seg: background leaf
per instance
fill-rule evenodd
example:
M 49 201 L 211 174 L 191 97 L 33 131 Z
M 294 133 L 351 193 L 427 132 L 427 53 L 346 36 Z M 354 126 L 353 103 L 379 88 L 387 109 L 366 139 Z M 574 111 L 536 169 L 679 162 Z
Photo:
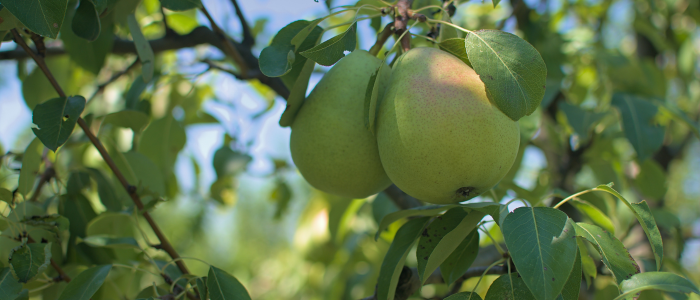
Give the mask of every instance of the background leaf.
M 520 275 L 515 273 L 501 275 L 490 286 L 484 300 L 501 300 L 506 299 L 529 300 L 535 300 L 535 298 L 530 291 Z
M 113 265 L 103 265 L 101 266 L 96 266 L 88 269 L 82 272 L 71 280 L 65 288 L 57 300 L 87 300 L 91 298 L 103 284 Z
M 461 292 L 449 296 L 443 300 L 482 300 L 482 299 L 477 293 L 467 292 Z
M 150 120 L 149 116 L 144 113 L 140 111 L 132 110 L 125 110 L 109 114 L 104 118 L 103 124 L 112 124 L 116 126 L 132 129 L 135 133 L 141 133 L 146 126 L 148 126 Z
M 162 7 L 175 11 L 183 11 L 191 9 L 200 8 L 203 6 L 200 0 L 160 0 Z
M 427 206 L 423 206 L 404 210 L 400 210 L 396 212 L 388 214 L 381 220 L 377 233 L 375 235 L 375 240 L 378 239 L 379 235 L 390 225 L 394 222 L 400 219 L 408 217 L 417 216 L 434 216 L 455 206 L 456 205 L 431 205 Z
M 625 135 L 632 145 L 637 153 L 637 158 L 640 162 L 645 160 L 657 151 L 662 145 L 666 129 L 653 123 L 658 110 L 655 105 L 636 96 L 622 93 L 614 93 L 611 104 L 618 108 L 622 116 L 622 121 Z
M 133 13 L 127 16 L 127 23 L 133 39 L 139 59 L 142 65 L 141 72 L 143 80 L 146 83 L 150 82 L 153 77 L 155 64 L 155 56 L 150 44 L 143 34 L 140 26 Z
M 611 233 L 602 229 L 598 226 L 584 223 L 577 223 L 576 231 L 576 235 L 583 237 L 597 248 L 602 257 L 604 263 L 612 273 L 618 284 L 624 280 L 630 278 L 635 274 L 640 272 L 640 268 L 631 256 L 628 251 L 620 241 Z
M 71 28 L 75 35 L 89 41 L 95 41 L 100 34 L 101 28 L 99 14 L 92 0 L 80 0 L 80 3 L 76 10 L 72 18 L 72 24 Z
M 620 284 L 621 295 L 616 298 L 616 300 L 637 295 L 640 291 L 654 289 L 669 292 L 691 293 L 700 294 L 700 290 L 689 280 L 673 273 L 665 272 L 646 272 L 644 273 L 636 274 L 631 278 L 624 281 Z
M 14 276 L 13 276 L 9 266 L 0 270 L 0 299 L 15 299 L 19 295 L 22 290 L 22 286 Z
M 545 63 L 537 50 L 524 40 L 512 34 L 497 30 L 480 30 L 469 34 L 465 42 L 468 57 L 474 69 L 486 86 L 487 96 L 502 112 L 515 121 L 526 115 L 532 114 L 538 107 L 543 98 L 546 86 L 547 69 Z
M 38 138 L 34 138 L 25 151 L 22 160 L 22 166 L 20 170 L 19 181 L 17 189 L 19 193 L 26 197 L 28 193 L 30 193 L 34 187 L 35 182 L 42 162 L 42 153 L 44 148 L 42 143 Z

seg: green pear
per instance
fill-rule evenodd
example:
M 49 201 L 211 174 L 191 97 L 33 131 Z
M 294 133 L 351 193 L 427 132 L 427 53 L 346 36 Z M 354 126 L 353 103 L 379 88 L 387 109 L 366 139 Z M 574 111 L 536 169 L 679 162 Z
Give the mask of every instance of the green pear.
M 520 141 L 518 124 L 501 112 L 487 97 L 485 86 L 473 69 L 453 55 L 435 48 L 414 48 L 402 55 L 394 65 L 388 89 L 380 105 L 377 123 L 377 138 L 381 161 L 389 178 L 402 190 L 417 199 L 436 204 L 450 204 L 470 199 L 487 191 L 498 183 L 510 169 L 516 157 Z
M 366 51 L 358 50 L 349 54 L 337 62 L 319 82 L 310 94 L 299 111 L 292 125 L 290 145 L 293 160 L 303 177 L 314 187 L 325 192 L 349 198 L 363 198 L 379 192 L 389 186 L 391 182 L 384 171 L 380 161 L 376 140 L 372 133 L 364 126 L 364 105 L 365 93 L 370 77 L 383 62 Z M 387 86 L 391 72 L 389 66 L 384 66 L 380 75 L 379 92 L 381 97 Z

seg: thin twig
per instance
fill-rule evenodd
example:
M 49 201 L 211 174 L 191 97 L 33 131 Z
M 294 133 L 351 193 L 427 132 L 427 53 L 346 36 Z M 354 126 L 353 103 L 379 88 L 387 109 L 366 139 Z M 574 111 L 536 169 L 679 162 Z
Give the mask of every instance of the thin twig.
M 388 39 L 394 32 L 394 23 L 392 22 L 388 24 L 387 24 L 384 29 L 380 32 L 374 45 L 370 48 L 369 53 L 375 56 L 379 53 Z
M 30 202 L 35 202 L 37 201 L 43 187 L 48 181 L 56 175 L 56 173 L 54 167 L 50 165 L 47 165 L 45 170 L 42 174 L 39 180 L 39 182 L 31 198 L 30 197 Z
M 225 33 L 216 23 L 204 6 L 200 9 L 209 21 L 212 29 L 223 43 L 223 49 L 226 55 L 230 57 L 235 62 L 238 67 L 241 74 L 248 74 L 248 66 L 245 61 L 241 55 L 231 43 L 229 39 Z
M 144 211 L 144 206 L 140 198 L 136 192 L 136 188 L 130 185 L 122 173 L 117 167 L 113 160 L 97 137 L 92 133 L 87 124 L 81 117 L 77 122 L 88 138 L 91 141 L 127 192 L 160 241 L 162 249 L 169 254 L 172 259 L 178 259 L 180 256 L 147 211 Z M 43 59 L 35 54 L 24 41 L 14 28 L 12 31 L 16 41 L 35 61 L 37 65 L 43 72 L 61 98 L 66 96 L 64 92 L 46 65 Z M 177 260 L 176 264 L 183 274 L 190 274 L 187 268 L 182 260 Z
M 394 20 L 396 30 L 395 33 L 399 36 L 407 29 L 407 25 L 408 21 L 411 17 L 409 11 L 413 0 L 399 0 L 396 5 L 397 9 L 396 11 L 395 22 Z M 411 47 L 410 45 L 411 39 L 410 35 L 405 35 L 400 41 L 403 52 L 407 52 Z
M 248 47 L 252 47 L 255 43 L 255 39 L 250 28 L 248 23 L 237 1 L 238 0 L 231 0 L 236 12 L 236 14 L 241 24 L 243 36 L 241 43 L 242 44 Z
M 103 92 L 106 87 L 118 79 L 122 76 L 126 74 L 130 71 L 140 63 L 140 61 L 137 57 L 132 64 L 130 64 L 127 68 L 122 71 L 119 72 L 112 75 L 111 78 L 106 81 L 98 86 L 96 90 L 90 98 L 88 98 L 87 102 L 89 102 L 95 98 L 98 95 Z

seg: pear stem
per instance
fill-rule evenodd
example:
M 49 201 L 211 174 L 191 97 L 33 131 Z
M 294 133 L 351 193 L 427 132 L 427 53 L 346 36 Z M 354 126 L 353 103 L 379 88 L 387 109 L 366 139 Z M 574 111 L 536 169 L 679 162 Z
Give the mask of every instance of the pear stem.
M 410 12 L 409 10 L 412 4 L 413 0 L 399 0 L 396 5 L 397 9 L 397 13 L 394 20 L 396 31 L 394 32 L 398 35 L 402 35 L 406 30 L 408 20 L 411 18 Z M 412 47 L 410 45 L 411 39 L 410 35 L 404 35 L 400 42 L 403 51 L 406 52 Z
M 385 43 L 392 34 L 394 31 L 394 22 L 387 24 L 383 30 L 378 35 L 376 43 L 370 48 L 369 53 L 375 56 L 377 56 L 379 52 L 383 47 Z

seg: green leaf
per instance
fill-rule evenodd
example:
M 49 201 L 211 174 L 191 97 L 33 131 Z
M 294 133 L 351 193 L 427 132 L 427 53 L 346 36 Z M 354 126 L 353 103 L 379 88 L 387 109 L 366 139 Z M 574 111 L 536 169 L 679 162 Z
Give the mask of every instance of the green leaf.
M 544 207 L 521 207 L 506 216 L 501 227 L 505 242 L 509 250 L 514 263 L 529 288 L 537 299 L 544 300 L 555 299 L 561 292 L 565 284 L 564 278 L 568 278 L 576 258 L 576 243 L 574 238 L 574 230 L 568 220 L 566 214 L 556 209 Z
M 132 110 L 126 110 L 122 111 L 109 114 L 104 118 L 103 124 L 112 124 L 119 127 L 129 128 L 133 130 L 133 132 L 137 134 L 141 132 L 148 125 L 150 120 L 149 116 L 144 113 L 140 111 Z
M 200 0 L 160 0 L 162 7 L 175 11 L 183 11 L 191 9 L 201 8 L 202 4 Z
M 460 37 L 462 36 L 462 32 L 451 26 L 444 25 L 440 25 L 440 29 L 438 37 L 439 44 L 441 45 L 447 40 L 460 39 L 459 43 L 462 45 L 458 46 L 463 49 L 459 53 L 463 54 L 466 59 L 466 49 L 464 49 L 464 39 Z M 443 12 L 441 15 L 441 20 L 447 22 L 452 23 L 450 16 L 448 13 Z
M 125 177 L 130 184 L 137 186 L 143 189 L 141 192 L 149 191 L 158 195 L 165 195 L 165 182 L 162 174 L 160 171 L 158 166 L 146 156 L 137 152 L 129 152 L 120 154 L 123 159 L 115 160 L 117 167 L 123 172 Z
M 22 286 L 15 277 L 13 277 L 10 267 L 6 267 L 0 271 L 0 299 L 15 299 L 19 295 L 22 290 Z
M 8 32 L 12 29 L 23 26 L 22 23 L 7 9 L 3 8 L 1 9 L 0 10 L 0 18 L 2 18 L 2 23 L 0 23 L 0 31 L 2 31 L 4 35 L 3 36 L 7 34 L 11 34 Z
M 90 268 L 82 272 L 71 280 L 67 285 L 57 300 L 87 300 L 91 298 L 103 284 L 113 265 L 102 265 Z
M 77 36 L 89 41 L 95 41 L 100 34 L 101 28 L 99 14 L 92 0 L 81 0 L 80 3 L 75 12 L 72 19 L 72 30 L 75 34 Z
M 33 111 L 33 122 L 39 128 L 32 128 L 33 132 L 42 142 L 46 147 L 54 151 L 68 140 L 85 106 L 86 101 L 84 97 L 80 96 L 73 96 L 71 97 L 61 97 L 52 99 L 36 106 Z
M 377 232 L 375 235 L 375 240 L 377 240 L 380 234 L 390 225 L 396 221 L 403 218 L 415 216 L 434 216 L 440 214 L 440 213 L 456 206 L 457 205 L 431 205 L 427 206 L 423 206 L 404 210 L 400 210 L 394 213 L 391 213 L 385 216 L 381 221 Z
M 138 107 L 141 96 L 148 86 L 148 84 L 143 80 L 143 76 L 139 74 L 134 80 L 130 86 L 125 96 L 125 108 L 131 110 L 138 110 Z
M 357 23 L 353 23 L 346 31 L 312 48 L 299 53 L 305 57 L 312 60 L 321 65 L 328 66 L 332 65 L 345 56 L 344 52 L 347 51 L 352 52 L 357 47 Z
M 13 200 L 13 196 L 12 192 L 4 188 L 0 188 L 0 201 L 3 201 L 9 204 L 12 204 Z
M 371 204 L 372 208 L 372 214 L 376 224 L 379 225 L 382 219 L 389 214 L 399 211 L 399 209 L 389 197 L 384 192 L 380 192 L 374 199 Z
M 444 236 L 434 248 L 427 261 L 422 279 L 423 284 L 427 279 L 427 277 L 441 265 L 457 248 L 470 232 L 475 231 L 476 227 L 486 214 L 478 211 L 471 211 L 467 216 L 463 218 L 459 224 L 452 230 Z M 423 257 L 419 257 L 419 276 L 420 274 L 420 262 Z
M 515 121 L 526 115 L 532 114 L 537 108 L 543 98 L 546 86 L 546 66 L 542 58 L 535 48 L 527 42 L 515 35 L 497 30 L 480 30 L 469 34 L 466 39 L 465 45 L 469 60 L 486 87 L 487 96 L 502 112 Z
M 226 177 L 218 178 L 210 187 L 210 197 L 215 200 L 221 204 L 226 205 L 233 205 L 236 201 L 236 194 L 235 190 L 237 181 L 235 177 L 227 176 Z
M 462 207 L 456 207 L 449 210 L 442 215 L 435 218 L 424 230 L 419 238 L 416 253 L 418 274 L 423 284 L 426 272 L 429 276 L 435 270 L 426 270 L 426 266 L 432 254 L 439 242 L 445 238 L 447 234 L 454 230 L 467 215 L 468 214 Z M 460 240 L 455 242 L 460 242 Z
M 23 289 L 19 294 L 14 300 L 29 300 L 29 290 L 27 289 Z
M 376 111 L 379 95 L 379 79 L 382 79 L 378 75 L 382 70 L 385 64 L 383 62 L 378 69 L 370 76 L 367 87 L 365 92 L 364 107 L 364 123 L 366 128 L 370 130 L 373 134 L 375 133 Z
M 208 290 L 206 285 L 207 277 L 199 277 L 201 278 L 196 278 L 196 285 L 199 295 L 200 299 L 208 299 Z
M 640 162 L 645 160 L 650 157 L 662 146 L 665 133 L 665 128 L 654 124 L 654 119 L 659 109 L 652 103 L 634 95 L 622 93 L 614 93 L 611 104 L 618 108 L 622 116 L 622 123 L 625 135 L 637 153 L 637 157 Z
M 298 77 L 294 83 L 289 96 L 287 99 L 287 105 L 285 110 L 280 118 L 279 124 L 283 127 L 291 126 L 299 110 L 303 104 L 305 98 L 309 80 L 315 64 L 313 60 L 306 60 L 306 61 Z
M 155 61 L 155 56 L 150 44 L 143 34 L 141 30 L 140 26 L 133 13 L 127 16 L 127 23 L 133 39 L 140 62 L 141 60 L 143 82 L 148 83 L 152 78 L 154 73 Z
M 57 37 L 66 14 L 68 0 L 3 0 L 2 4 L 30 30 L 40 35 L 49 37 L 54 39 Z
M 153 121 L 143 133 L 141 136 L 138 151 L 148 157 L 154 163 L 158 166 L 160 171 L 164 178 L 169 177 L 172 172 L 178 153 L 185 147 L 187 135 L 181 124 L 171 116 L 169 115 L 157 120 Z
M 586 277 L 585 278 L 588 287 L 590 287 L 591 279 L 595 279 L 597 276 L 597 267 L 593 259 L 589 254 L 588 249 L 585 242 L 583 238 L 577 236 L 577 242 L 579 250 L 580 257 L 581 259 L 583 272 Z
M 38 138 L 34 138 L 33 140 L 26 149 L 22 157 L 22 166 L 20 170 L 18 189 L 19 193 L 26 197 L 28 193 L 32 191 L 42 162 L 42 153 L 44 148 L 41 142 Z
M 540 104 L 540 108 L 547 108 L 550 104 L 561 91 L 561 87 L 562 81 L 561 79 L 548 78 L 546 81 L 546 88 L 544 96 L 542 101 Z
M 669 114 L 678 122 L 686 124 L 696 136 L 698 138 L 700 138 L 700 124 L 699 124 L 688 117 L 688 115 L 679 108 L 672 102 L 655 100 L 654 103 L 658 106 L 659 110 L 665 112 Z M 681 66 L 680 61 L 677 65 L 680 69 Z
M 639 164 L 639 172 L 637 176 L 634 180 L 635 185 L 640 191 L 644 195 L 654 200 L 661 200 L 665 195 L 667 190 L 666 183 L 666 173 L 656 160 L 648 159 Z
M 466 43 L 464 38 L 449 38 L 439 43 L 440 49 L 449 53 L 453 55 L 461 60 L 466 64 L 472 67 L 472 66 L 469 60 L 465 46 Z M 442 26 L 444 27 L 451 28 L 450 26 Z
M 614 234 L 615 232 L 614 226 L 610 218 L 601 211 L 596 207 L 585 201 L 579 200 L 571 200 L 569 203 L 571 204 L 578 210 L 585 215 L 595 223 L 603 228 L 608 231 Z
M 663 241 L 660 233 L 650 209 L 645 200 L 638 203 L 631 203 L 611 187 L 607 185 L 599 185 L 596 189 L 605 191 L 615 196 L 631 209 L 637 219 L 642 227 L 650 243 L 656 261 L 657 271 L 661 269 L 663 257 Z
M 101 236 L 124 237 L 134 236 L 133 222 L 134 222 L 131 215 L 123 212 L 103 212 L 88 222 L 86 226 L 86 236 Z
M 97 184 L 97 190 L 100 200 L 105 207 L 110 211 L 121 211 L 123 206 L 118 198 L 115 190 L 111 183 L 100 170 L 92 168 L 87 169 L 92 178 L 94 179 Z
M 81 171 L 72 172 L 68 180 L 66 189 L 68 195 L 73 195 L 80 194 L 84 188 L 88 188 L 91 186 L 90 177 L 88 173 Z
M 493 0 L 493 5 L 495 9 L 496 7 L 500 2 L 500 0 Z
M 272 200 L 276 202 L 276 207 L 274 217 L 278 221 L 287 210 L 290 202 L 292 198 L 292 191 L 288 184 L 283 180 L 278 179 L 276 182 L 276 186 L 272 194 Z
M 277 77 L 284 76 L 282 79 L 287 87 L 292 87 L 296 81 L 305 64 L 307 59 L 298 53 L 315 46 L 322 34 L 323 30 L 320 26 L 315 26 L 300 46 L 296 47 L 292 44 L 292 40 L 312 22 L 304 20 L 298 20 L 289 24 L 280 30 L 275 36 L 268 47 L 264 48 L 260 54 L 259 61 L 260 69 L 262 73 L 269 77 Z
M 459 206 L 484 213 L 489 215 L 496 221 L 500 222 L 496 224 L 502 224 L 502 219 L 508 214 L 507 206 L 494 202 L 475 202 L 473 203 L 459 204 Z
M 482 299 L 477 293 L 469 292 L 461 292 L 459 293 L 453 294 L 446 298 L 443 299 L 445 300 L 482 300 Z
M 637 274 L 631 278 L 622 282 L 620 285 L 621 295 L 614 300 L 628 299 L 635 297 L 642 291 L 647 290 L 658 290 L 675 293 L 694 293 L 700 295 L 700 291 L 692 282 L 685 278 L 670 272 L 647 272 L 643 273 Z
M 628 251 L 620 241 L 611 233 L 595 225 L 583 223 L 577 223 L 576 230 L 576 235 L 584 238 L 595 246 L 601 255 L 603 262 L 612 273 L 618 284 L 627 279 L 640 272 L 640 268 L 631 256 Z
M 19 246 L 11 250 L 9 255 L 10 269 L 14 277 L 21 283 L 26 283 L 45 270 L 49 265 L 51 258 L 51 243 L 42 244 L 37 243 L 28 244 L 24 243 Z
M 213 166 L 218 179 L 227 176 L 235 176 L 244 171 L 249 162 L 252 160 L 252 157 L 246 154 L 233 150 L 225 144 L 214 153 L 213 162 Z
M 38 216 L 40 215 L 25 216 L 20 222 L 24 224 L 45 229 L 51 232 L 56 235 L 57 239 L 61 239 L 61 233 L 64 231 L 69 230 L 69 226 L 70 222 L 67 218 L 58 214 L 53 214 L 49 215 Z
M 603 113 L 597 113 L 579 108 L 578 106 L 572 105 L 566 102 L 560 102 L 558 106 L 559 110 L 565 114 L 569 124 L 577 135 L 581 138 L 582 142 L 587 141 L 590 137 L 591 127 L 603 118 L 607 114 Z
M 405 259 L 414 243 L 419 237 L 425 225 L 431 219 L 428 217 L 411 219 L 401 227 L 397 232 L 385 256 L 380 269 L 379 277 L 377 281 L 377 300 L 393 300 L 400 275 L 404 264 Z
M 61 196 L 59 204 L 59 213 L 70 220 L 69 230 L 72 237 L 85 237 L 87 225 L 91 220 L 97 216 L 88 199 L 81 194 L 68 196 L 66 195 Z
M 530 291 L 520 275 L 516 273 L 506 274 L 502 275 L 491 284 L 485 297 L 485 300 L 501 300 L 506 299 L 529 300 L 536 300 L 531 291 Z
M 458 246 L 440 266 L 441 272 L 443 279 L 447 285 L 450 285 L 463 275 L 473 263 L 477 256 L 479 251 L 479 240 L 480 238 L 478 230 L 474 230 L 465 238 L 462 241 Z
M 34 69 L 22 82 L 22 94 L 26 104 L 29 109 L 32 110 L 39 104 L 53 98 L 60 97 L 39 67 Z M 54 76 L 56 80 L 61 87 L 66 87 L 70 82 L 72 71 L 70 60 L 67 56 L 60 56 L 56 57 L 50 57 L 45 60 L 47 66 Z
M 576 260 L 575 260 L 573 269 L 569 275 L 568 279 L 563 289 L 561 295 L 556 300 L 578 300 L 579 296 L 582 277 L 582 266 L 580 253 L 577 248 Z
M 114 237 L 103 235 L 96 235 L 94 236 L 89 236 L 80 240 L 80 241 L 89 245 L 93 247 L 121 248 L 131 248 L 140 249 L 138 242 L 132 237 Z
M 250 300 L 251 298 L 246 289 L 236 278 L 224 271 L 211 265 L 207 277 L 207 284 L 210 300 Z

